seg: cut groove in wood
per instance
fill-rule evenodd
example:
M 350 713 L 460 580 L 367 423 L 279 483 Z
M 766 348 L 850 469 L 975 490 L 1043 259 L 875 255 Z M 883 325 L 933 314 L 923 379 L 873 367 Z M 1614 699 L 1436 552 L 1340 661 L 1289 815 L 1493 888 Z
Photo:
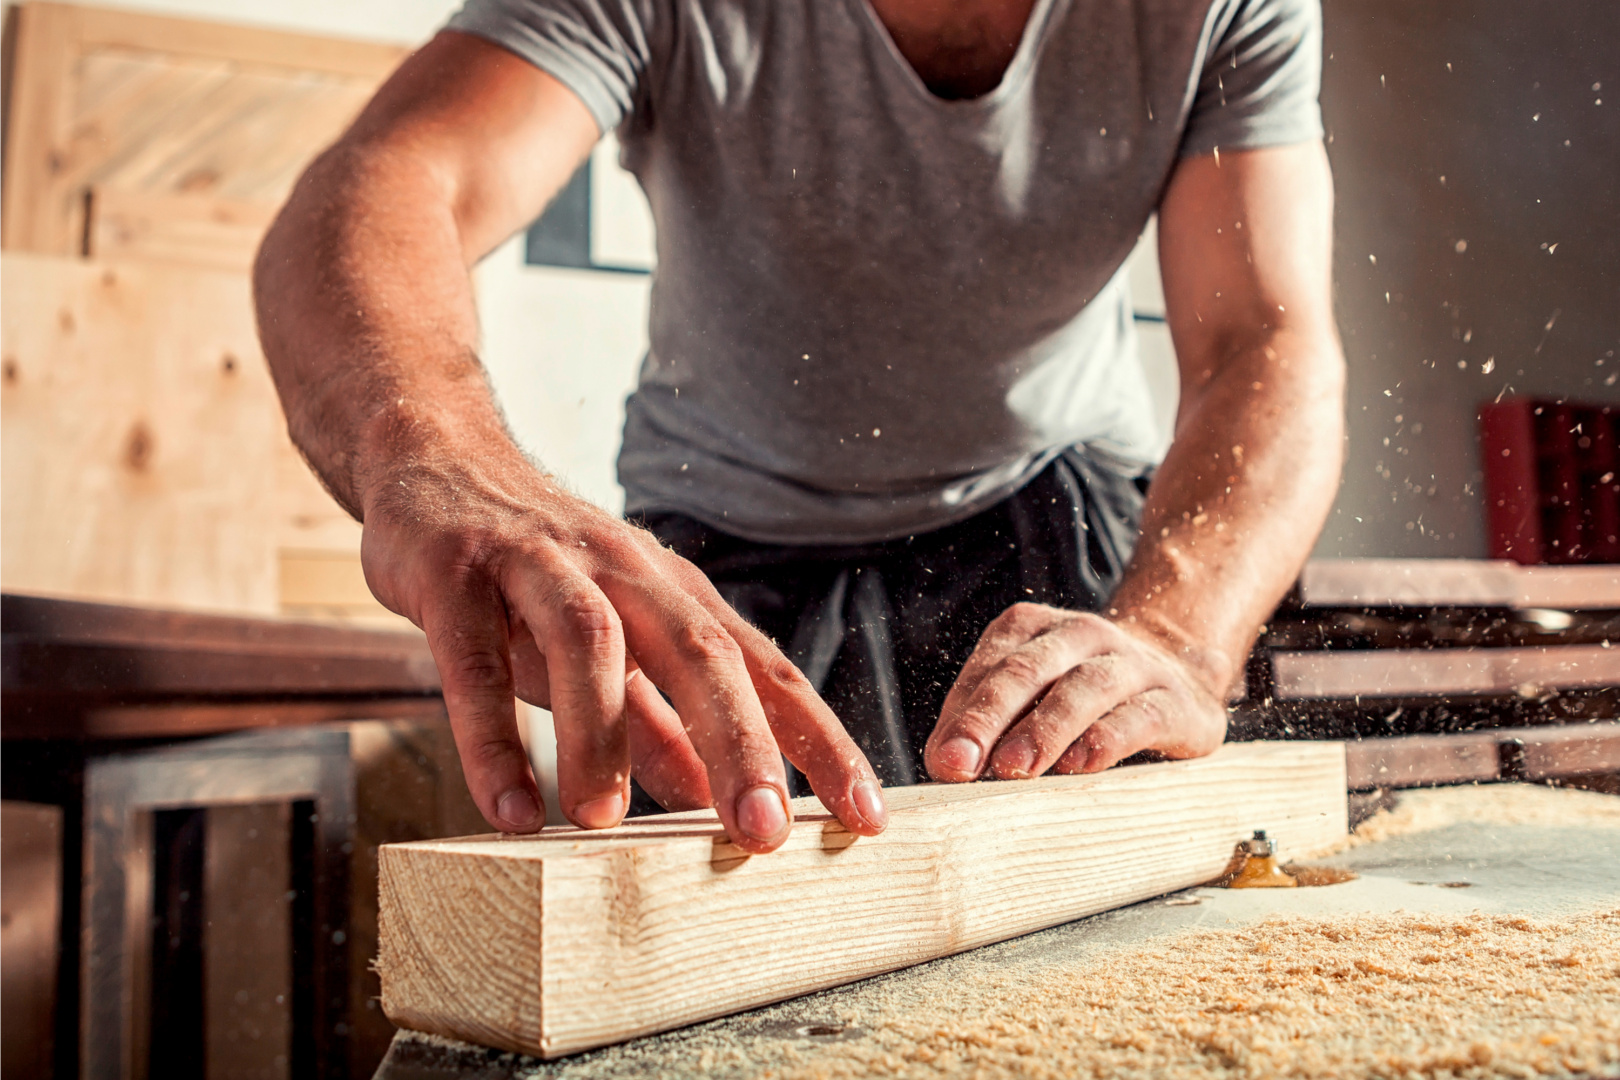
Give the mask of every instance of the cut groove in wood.
M 1620 648 L 1601 645 L 1570 646 L 1343 651 L 1292 651 L 1275 653 L 1272 658 L 1275 680 L 1274 697 L 1285 700 L 1367 697 L 1398 697 L 1446 694 L 1518 694 L 1534 697 L 1547 690 L 1614 687 L 1620 684 Z
M 1261 827 L 1296 852 L 1330 842 L 1347 832 L 1345 752 L 1341 743 L 1230 744 L 1205 759 L 1119 768 L 1095 775 L 894 789 L 888 793 L 891 824 L 879 838 L 854 838 L 811 799 L 797 801 L 794 833 L 777 853 L 750 857 L 728 843 L 712 811 L 643 818 L 606 833 L 554 828 L 534 837 L 489 836 L 385 846 L 380 853 L 382 1008 L 400 1026 L 550 1058 L 662 1031 L 971 949 L 1211 880 L 1225 869 L 1236 843 Z

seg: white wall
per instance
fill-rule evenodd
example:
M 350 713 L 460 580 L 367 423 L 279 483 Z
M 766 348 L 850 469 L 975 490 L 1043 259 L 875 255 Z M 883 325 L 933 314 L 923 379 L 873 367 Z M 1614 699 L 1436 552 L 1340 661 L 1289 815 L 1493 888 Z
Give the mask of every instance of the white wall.
M 578 494 L 614 512 L 622 510 L 624 497 L 613 472 L 623 423 L 624 399 L 633 387 L 646 346 L 649 278 L 644 275 L 524 266 L 521 237 L 498 249 L 479 269 L 476 278 L 483 335 L 481 353 L 513 433 L 526 451 Z

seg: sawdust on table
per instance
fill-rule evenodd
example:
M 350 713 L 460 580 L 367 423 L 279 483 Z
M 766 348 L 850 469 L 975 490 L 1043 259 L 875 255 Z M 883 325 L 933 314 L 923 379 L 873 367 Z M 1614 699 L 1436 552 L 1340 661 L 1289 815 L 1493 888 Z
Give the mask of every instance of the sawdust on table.
M 1611 794 L 1522 783 L 1501 783 L 1400 791 L 1394 809 L 1378 811 L 1343 839 L 1303 854 L 1303 858 L 1319 858 L 1390 838 L 1465 823 L 1485 823 L 1504 826 L 1620 826 L 1620 799 Z
M 1191 931 L 1075 969 L 1045 968 L 1024 977 L 989 968 L 963 974 L 949 996 L 923 1005 L 904 999 L 847 1018 L 865 1029 L 866 1038 L 789 1051 L 789 1061 L 753 1074 L 783 1080 L 839 1080 L 859 1077 L 942 1078 L 1255 1078 L 1514 1077 L 1620 1074 L 1620 912 L 1620 908 L 1550 922 L 1503 915 L 1425 916 L 1278 917 L 1239 929 Z M 738 1065 L 716 1048 L 706 1064 L 723 1072 Z

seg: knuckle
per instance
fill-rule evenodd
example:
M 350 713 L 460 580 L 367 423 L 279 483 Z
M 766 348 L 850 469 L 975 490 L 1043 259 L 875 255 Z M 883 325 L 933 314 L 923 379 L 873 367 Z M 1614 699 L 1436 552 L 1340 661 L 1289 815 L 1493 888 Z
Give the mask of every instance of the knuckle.
M 1069 684 L 1069 689 L 1089 694 L 1104 694 L 1114 690 L 1120 685 L 1120 675 L 1117 662 L 1110 657 L 1105 656 L 1092 659 L 1071 669 L 1065 676 L 1064 681 Z
M 456 651 L 445 657 L 439 664 L 442 680 L 454 685 L 473 686 L 504 685 L 510 678 L 510 667 L 508 658 L 497 650 L 486 648 L 470 648 Z
M 741 664 L 742 654 L 740 647 L 719 623 L 711 618 L 704 617 L 684 623 L 675 633 L 673 644 L 679 655 L 691 663 L 706 665 Z
M 1111 637 L 1119 632 L 1117 626 L 1107 618 L 1095 612 L 1079 612 L 1072 615 L 1072 624 L 1078 629 L 1088 634 L 1103 635 Z
M 1107 759 L 1112 759 L 1122 755 L 1125 739 L 1113 723 L 1106 721 L 1101 721 L 1089 728 L 1086 734 L 1086 743 L 1091 747 L 1093 756 L 1100 756 Z
M 654 533 L 645 528 L 631 527 L 625 530 L 625 535 L 634 545 L 639 552 L 649 556 L 662 556 L 671 554 Z
M 997 681 L 1006 680 L 1021 685 L 1040 684 L 1044 679 L 1045 673 L 1036 659 L 1022 653 L 1013 653 L 1004 658 L 998 666 Z
M 1166 729 L 1169 725 L 1171 713 L 1168 708 L 1169 702 L 1166 694 L 1150 692 L 1138 696 L 1131 703 L 1140 718 L 1139 722 L 1151 732 L 1156 734 Z
M 785 657 L 776 656 L 765 664 L 762 671 L 762 679 L 767 689 L 785 695 L 801 695 L 813 690 L 808 679 L 797 666 Z
M 523 756 L 521 745 L 511 739 L 497 738 L 490 738 L 471 742 L 462 752 L 463 758 L 475 766 L 487 768 L 502 766 L 510 763 L 516 758 Z
M 461 527 L 444 529 L 433 543 L 435 560 L 449 569 L 452 574 L 467 575 L 481 572 L 490 567 L 497 554 L 505 545 L 501 537 L 482 527 Z
M 589 549 L 609 563 L 622 565 L 637 562 L 645 551 L 644 545 L 638 542 L 637 531 L 622 527 L 615 527 L 601 530 L 586 540 Z
M 573 595 L 561 600 L 557 613 L 561 630 L 579 645 L 589 649 L 604 649 L 613 646 L 619 632 L 619 621 L 617 613 L 604 597 Z
M 1009 607 L 997 621 L 1004 622 L 1009 629 L 1035 626 L 1045 621 L 1045 608 L 1041 605 L 1027 601 L 1020 601 Z

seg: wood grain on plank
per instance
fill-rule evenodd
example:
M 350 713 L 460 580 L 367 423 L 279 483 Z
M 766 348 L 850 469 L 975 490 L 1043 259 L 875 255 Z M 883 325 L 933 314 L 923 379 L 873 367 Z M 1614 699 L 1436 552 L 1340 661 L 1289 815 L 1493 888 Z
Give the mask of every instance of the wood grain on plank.
M 727 843 L 713 812 L 664 815 L 596 834 L 562 827 L 531 838 L 487 837 L 388 846 L 381 851 L 381 975 L 384 1011 L 401 1026 L 552 1057 L 668 1029 L 948 955 L 1210 880 L 1224 870 L 1236 842 L 1265 827 L 1287 848 L 1302 849 L 1336 839 L 1346 831 L 1345 756 L 1340 743 L 1230 744 L 1206 759 L 1119 768 L 1095 775 L 962 785 L 928 785 L 889 791 L 890 825 L 881 837 L 856 839 L 811 800 L 799 800 L 792 837 L 772 855 L 749 857 Z
M 1602 688 L 1620 685 L 1620 647 L 1572 646 L 1343 651 L 1281 651 L 1271 656 L 1275 681 L 1274 696 L 1280 700 L 1296 700 L 1365 697 L 1404 697 L 1446 694 L 1535 694 L 1554 689 Z

